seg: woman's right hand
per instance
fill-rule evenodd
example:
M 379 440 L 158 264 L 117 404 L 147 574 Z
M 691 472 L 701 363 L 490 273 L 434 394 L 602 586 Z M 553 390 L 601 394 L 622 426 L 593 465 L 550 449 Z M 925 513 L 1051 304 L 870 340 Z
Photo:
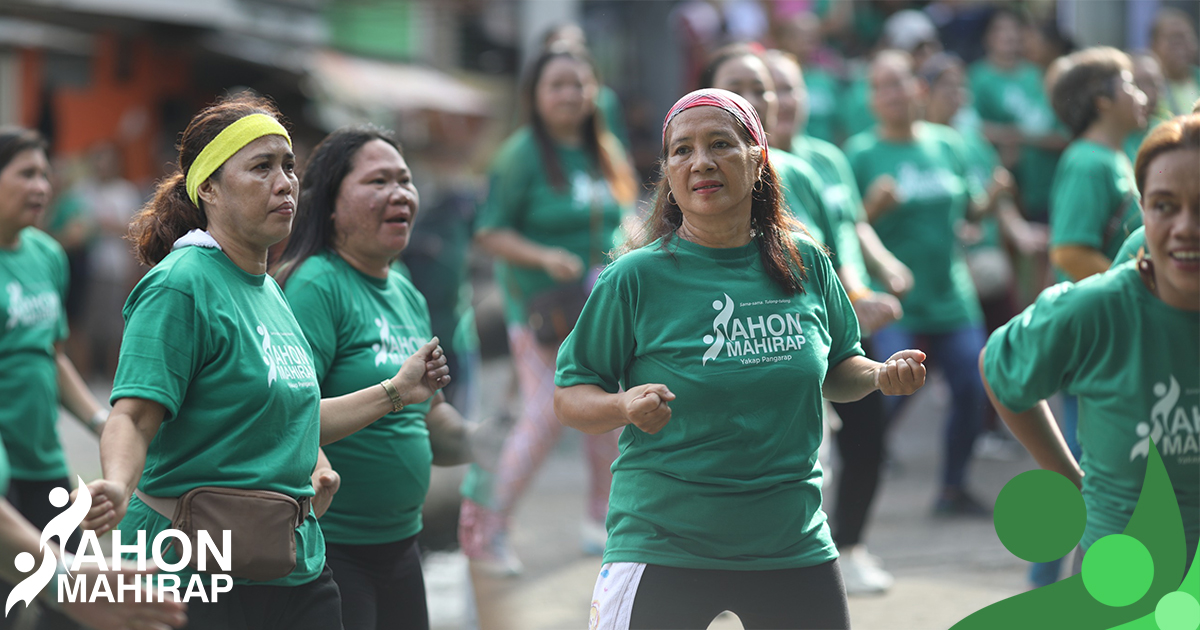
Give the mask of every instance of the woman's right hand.
M 95 531 L 98 537 L 115 528 L 122 520 L 127 510 L 129 499 L 125 486 L 117 482 L 104 479 L 99 479 L 89 483 L 86 487 L 91 496 L 91 507 L 80 525 L 81 529 Z M 79 491 L 77 488 L 70 496 L 73 503 Z
M 555 280 L 559 282 L 565 282 L 575 280 L 582 276 L 584 269 L 583 261 L 577 256 L 562 248 L 551 248 L 543 255 L 542 266 L 543 270 Z
M 625 391 L 622 395 L 622 407 L 628 423 L 632 424 L 647 433 L 654 434 L 660 431 L 671 418 L 671 410 L 668 403 L 675 399 L 675 395 L 664 384 L 643 384 Z
M 863 332 L 867 334 L 879 330 L 902 317 L 903 313 L 899 300 L 890 294 L 874 292 L 855 301 L 852 305 Z
M 419 404 L 429 399 L 435 392 L 449 384 L 450 378 L 445 354 L 439 343 L 439 339 L 435 336 L 406 360 L 392 380 L 405 405 Z
M 873 222 L 890 210 L 899 202 L 898 190 L 895 179 L 888 175 L 881 175 L 873 181 L 866 192 L 863 201 L 863 205 L 869 221 Z

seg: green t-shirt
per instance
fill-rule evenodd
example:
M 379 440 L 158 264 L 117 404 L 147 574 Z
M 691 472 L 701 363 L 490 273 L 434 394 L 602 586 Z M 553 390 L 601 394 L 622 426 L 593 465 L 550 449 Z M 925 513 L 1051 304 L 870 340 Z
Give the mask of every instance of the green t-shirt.
M 1141 224 L 1139 199 L 1132 165 L 1124 153 L 1084 139 L 1077 139 L 1066 149 L 1055 173 L 1050 215 L 1051 247 L 1067 245 L 1082 245 L 1098 250 L 1111 260 L 1116 256 L 1121 244 L 1129 234 Z M 1067 279 L 1060 269 L 1059 279 Z
M 865 285 L 870 283 L 857 232 L 856 222 L 865 219 L 861 196 L 851 168 L 843 152 L 830 142 L 809 136 L 796 136 L 793 140 L 792 148 L 795 155 L 811 166 L 818 176 L 818 185 L 828 218 L 830 236 L 826 242 L 831 252 L 833 265 L 839 269 L 848 269 Z
M 842 92 L 838 105 L 838 118 L 843 135 L 848 138 L 868 130 L 876 125 L 876 119 L 870 104 L 870 90 L 869 81 L 864 69 L 854 77 Z
M 623 147 L 629 147 L 629 137 L 622 110 L 620 101 L 615 91 L 606 85 L 601 85 L 597 94 L 596 105 L 598 112 L 603 119 L 606 129 L 614 135 Z
M 990 184 L 996 167 L 1000 165 L 999 155 L 989 141 L 977 130 L 961 131 L 967 164 L 967 176 L 972 186 L 979 190 L 986 191 Z M 990 214 L 981 219 L 982 239 L 968 248 L 970 250 L 1003 247 L 998 221 L 994 215 Z
M 1103 536 L 1123 532 L 1133 512 L 1145 477 L 1149 441 L 1153 439 L 1170 476 L 1183 517 L 1189 558 L 1195 555 L 1200 526 L 1200 371 L 1196 350 L 1200 345 L 1200 313 L 1173 308 L 1151 294 L 1144 285 L 1134 263 L 1129 262 L 1075 284 L 1063 282 L 1046 290 L 1031 307 L 992 334 L 986 346 L 984 373 L 998 400 L 1013 411 L 1025 410 L 1059 390 L 1079 398 L 1078 438 L 1082 449 L 1083 492 L 1088 518 L 1081 545 L 1086 548 Z
M 982 195 L 967 179 L 967 165 L 961 136 L 950 127 L 918 122 L 914 141 L 901 143 L 884 140 L 874 130 L 862 133 L 847 142 L 846 153 L 862 195 L 879 176 L 890 175 L 896 182 L 898 203 L 872 223 L 885 247 L 912 271 L 915 285 L 902 301 L 904 315 L 897 325 L 916 333 L 947 332 L 982 322 L 982 314 L 976 292 L 965 261 L 964 250 L 957 238 L 954 225 L 964 218 L 969 199 Z M 876 283 L 875 290 L 883 292 L 886 288 Z
M 68 469 L 57 431 L 58 397 L 55 343 L 68 337 L 67 320 L 64 308 L 68 285 L 68 266 L 65 254 L 54 238 L 31 226 L 20 233 L 18 246 L 12 250 L 0 248 L 0 308 L 5 324 L 0 330 L 0 413 L 0 435 L 7 447 L 13 478 L 28 480 L 47 480 L 67 477 Z
M 821 68 L 813 66 L 805 69 L 803 79 L 808 98 L 808 106 L 809 112 L 807 124 L 802 133 L 833 143 L 837 137 L 837 118 L 839 102 L 840 84 L 834 76 Z
M 0 438 L 0 495 L 7 494 L 11 472 L 5 446 Z
M 288 281 L 285 293 L 311 346 L 322 398 L 329 398 L 351 393 L 393 377 L 404 361 L 432 338 L 430 319 L 425 299 L 403 275 L 390 272 L 386 280 L 362 274 L 334 252 L 325 251 L 308 258 Z M 341 478 L 341 487 L 320 522 L 327 541 L 342 544 L 378 544 L 400 541 L 421 531 L 421 510 L 429 485 L 432 454 L 425 418 L 432 403 L 426 401 L 387 415 L 348 437 L 324 447 L 325 453 Z
M 1136 259 L 1140 249 L 1145 246 L 1145 241 L 1144 226 L 1138 226 L 1125 240 L 1113 260 L 1111 267 L 1115 267 L 1125 262 Z M 1149 256 L 1148 249 L 1145 255 Z
M 621 210 L 604 179 L 583 150 L 559 146 L 556 149 L 567 185 L 565 190 L 557 190 L 549 183 L 533 133 L 527 127 L 518 131 L 506 141 L 492 162 L 489 178 L 489 191 L 478 216 L 478 231 L 512 229 L 532 241 L 547 246 L 564 248 L 580 258 L 586 265 L 607 263 L 607 255 L 617 244 Z M 527 317 L 527 304 L 532 297 L 555 286 L 555 281 L 541 269 L 523 267 L 496 261 L 497 281 L 504 292 L 506 321 L 511 324 L 525 324 Z M 598 208 L 599 220 L 593 221 L 594 203 Z
M 821 387 L 829 367 L 861 352 L 857 320 L 828 260 L 808 238 L 796 238 L 808 275 L 804 294 L 788 295 L 765 274 L 756 242 L 730 250 L 706 248 L 676 237 L 662 249 L 661 240 L 620 257 L 602 273 L 575 329 L 559 349 L 556 386 L 595 385 L 610 393 L 648 383 L 662 383 L 675 393 L 671 419 L 657 435 L 626 425 L 620 437 L 620 454 L 614 463 L 604 562 L 641 562 L 688 568 L 758 570 L 812 566 L 837 558 L 821 506 L 821 468 L 816 458 L 822 432 Z
M 803 223 L 813 237 L 818 243 L 827 244 L 831 231 L 827 213 L 819 191 L 819 176 L 810 165 L 793 154 L 779 149 L 769 149 L 769 158 L 780 180 L 779 184 L 786 205 L 796 219 Z
M 971 65 L 968 75 L 969 85 L 974 95 L 974 104 L 982 119 L 986 122 L 1015 125 L 1025 134 L 1032 136 L 1046 135 L 1054 131 L 1065 132 L 1065 128 L 1057 119 L 1044 90 L 1042 72 L 1036 65 L 1023 61 L 1011 70 L 1002 70 L 983 58 Z M 1040 218 L 1048 207 L 1055 168 L 1059 155 L 1058 151 L 1027 146 L 1023 146 L 1014 173 L 1020 188 L 1020 196 L 1030 217 Z
M 296 498 L 315 495 L 310 478 L 316 463 L 319 441 L 319 391 L 310 348 L 280 288 L 271 277 L 243 272 L 219 249 L 189 245 L 172 252 L 145 275 L 131 293 L 123 310 L 126 324 L 111 400 L 133 397 L 160 403 L 166 410 L 161 427 L 150 444 L 138 489 L 153 497 L 177 497 L 201 485 L 276 491 Z M 287 577 L 261 584 L 292 586 L 313 581 L 324 567 L 324 538 L 312 513 L 296 531 L 297 568 Z M 171 523 L 134 497 L 119 528 L 126 533 L 144 529 L 150 541 Z

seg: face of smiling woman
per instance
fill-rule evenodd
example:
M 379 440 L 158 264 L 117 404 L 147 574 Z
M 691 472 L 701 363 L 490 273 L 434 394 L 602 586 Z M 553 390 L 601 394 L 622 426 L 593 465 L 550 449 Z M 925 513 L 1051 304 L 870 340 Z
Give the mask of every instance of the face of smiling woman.
M 1146 169 L 1145 190 L 1142 196 L 1143 216 L 1147 249 L 1153 264 L 1155 281 L 1160 298 L 1169 305 L 1186 310 L 1200 310 L 1200 182 L 1196 176 L 1200 171 L 1200 150 L 1178 149 L 1156 156 Z
M 760 150 L 747 142 L 733 117 L 721 108 L 702 106 L 686 110 L 676 116 L 668 128 L 666 167 L 670 189 L 687 222 L 694 223 L 718 221 L 731 223 L 744 220 L 749 230 L 753 187 L 762 170 Z

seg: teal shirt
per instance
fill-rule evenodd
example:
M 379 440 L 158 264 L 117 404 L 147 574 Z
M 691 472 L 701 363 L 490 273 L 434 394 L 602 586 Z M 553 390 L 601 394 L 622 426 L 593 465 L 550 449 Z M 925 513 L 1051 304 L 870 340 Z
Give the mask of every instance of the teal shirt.
M 549 182 L 532 131 L 526 127 L 518 131 L 505 142 L 494 159 L 490 169 L 488 195 L 479 212 L 477 226 L 478 231 L 512 229 L 533 242 L 550 247 L 561 247 L 579 257 L 585 266 L 605 264 L 610 251 L 616 246 L 622 210 L 612 195 L 607 183 L 583 150 L 558 146 L 556 150 L 566 179 L 566 189 L 556 190 Z M 526 324 L 528 302 L 539 293 L 555 286 L 555 282 L 544 270 L 513 265 L 498 260 L 496 264 L 497 281 L 504 294 L 506 321 L 510 324 Z
M 803 73 L 803 79 L 808 98 L 808 121 L 803 133 L 830 142 L 835 142 L 838 136 L 837 130 L 839 105 L 839 97 L 841 90 L 839 82 L 833 75 L 818 67 L 807 67 Z
M 798 136 L 793 138 L 792 149 L 796 156 L 811 166 L 818 176 L 818 185 L 828 218 L 830 233 L 826 243 L 830 250 L 834 267 L 854 275 L 866 286 L 870 283 L 857 232 L 857 223 L 865 218 L 861 196 L 851 167 L 844 154 L 832 143 L 811 136 Z
M 1025 135 L 1040 136 L 1056 131 L 1065 133 L 1065 128 L 1057 119 L 1044 88 L 1042 72 L 1036 65 L 1022 60 L 1011 70 L 1002 70 L 984 59 L 971 64 L 968 74 L 969 85 L 974 97 L 974 104 L 981 118 L 987 122 L 1017 126 Z M 1014 173 L 1020 187 L 1020 194 L 1027 213 L 1034 217 L 1040 217 L 1048 207 L 1055 168 L 1060 151 L 1023 146 Z
M 5 323 L 0 329 L 0 402 L 0 435 L 7 447 L 12 477 L 27 480 L 49 480 L 67 477 L 68 469 L 57 431 L 58 392 L 55 343 L 68 337 L 67 320 L 64 308 L 68 283 L 68 269 L 66 255 L 55 240 L 40 230 L 31 227 L 21 230 L 17 247 L 12 250 L 0 248 L 0 311 Z
M 818 243 L 827 244 L 832 233 L 828 217 L 819 189 L 819 176 L 807 162 L 788 152 L 778 149 L 769 149 L 769 158 L 780 180 L 779 184 L 786 205 L 794 217 L 804 224 L 812 236 Z
M 864 71 L 853 78 L 842 92 L 838 106 L 838 119 L 844 136 L 848 138 L 873 128 L 876 124 L 876 119 L 870 104 L 870 88 L 868 78 Z
M 145 275 L 131 293 L 123 310 L 126 324 L 111 400 L 138 398 L 156 402 L 165 408 L 163 423 L 147 449 L 145 467 L 137 488 L 150 496 L 177 497 L 199 486 L 215 486 L 276 491 L 297 498 L 314 495 L 311 479 L 318 453 L 320 395 L 310 347 L 280 288 L 270 276 L 249 274 L 238 267 L 220 250 L 191 245 L 172 252 Z M 319 575 L 325 564 L 324 540 L 316 518 L 308 517 L 296 531 L 297 565 L 289 576 L 261 584 L 292 586 L 310 582 Z M 150 541 L 171 523 L 134 497 L 119 527 L 131 540 L 133 531 L 145 530 Z
M 872 223 L 884 246 L 913 272 L 914 286 L 901 302 L 904 314 L 896 325 L 915 333 L 934 333 L 947 332 L 982 323 L 982 314 L 977 295 L 965 261 L 964 249 L 958 242 L 954 225 L 965 217 L 968 202 L 983 195 L 969 182 L 965 152 L 960 135 L 949 127 L 918 122 L 914 141 L 898 143 L 881 139 L 875 130 L 862 133 L 847 142 L 846 153 L 862 195 L 879 176 L 889 175 L 895 180 L 899 202 Z M 876 282 L 874 289 L 883 293 L 886 288 Z
M 1085 139 L 1077 139 L 1064 152 L 1056 172 L 1051 207 L 1051 247 L 1068 245 L 1085 246 L 1097 250 L 1113 261 L 1126 237 L 1141 224 L 1139 199 L 1132 165 L 1124 153 Z M 1066 275 L 1059 270 L 1059 279 L 1067 279 Z
M 337 254 L 327 250 L 308 258 L 288 280 L 284 291 L 312 348 L 322 399 L 353 393 L 394 376 L 404 361 L 432 338 L 430 319 L 425 300 L 402 274 L 392 271 L 385 280 L 360 273 Z M 356 433 L 324 447 L 328 459 L 341 478 L 341 487 L 320 522 L 327 541 L 341 544 L 377 544 L 399 541 L 417 534 L 421 529 L 421 510 L 429 486 L 432 454 L 425 418 L 432 402 L 406 405 L 400 412 L 390 413 Z
M 1133 262 L 1128 262 L 1075 284 L 1062 283 L 1045 290 L 1033 305 L 992 334 L 985 349 L 984 374 L 998 400 L 1012 411 L 1026 410 L 1059 390 L 1079 398 L 1078 438 L 1082 449 L 1083 495 L 1087 510 L 1087 522 L 1081 544 L 1085 549 L 1103 536 L 1123 532 L 1134 510 L 1144 480 L 1150 440 L 1154 441 L 1166 467 L 1181 510 L 1190 558 L 1195 556 L 1200 528 L 1200 371 L 1196 348 L 1200 347 L 1200 313 L 1172 308 L 1149 292 Z
M 660 240 L 620 257 L 602 273 L 576 327 L 560 348 L 555 382 L 557 386 L 595 385 L 610 393 L 648 383 L 663 383 L 675 394 L 670 421 L 655 435 L 627 425 L 620 436 L 620 454 L 614 463 L 604 562 L 640 562 L 687 568 L 761 570 L 814 566 L 838 557 L 821 506 L 821 469 L 816 456 L 822 433 L 822 385 L 828 369 L 861 352 L 857 319 L 827 257 L 806 237 L 796 239 L 807 271 L 804 294 L 789 295 L 765 275 L 756 241 L 738 248 L 712 249 L 673 237 L 663 249 Z
M 1136 259 L 1140 250 L 1145 246 L 1145 241 L 1144 226 L 1139 226 L 1126 238 L 1118 252 L 1114 258 L 1111 267 L 1115 267 L 1128 261 Z M 1149 256 L 1148 249 L 1145 256 Z

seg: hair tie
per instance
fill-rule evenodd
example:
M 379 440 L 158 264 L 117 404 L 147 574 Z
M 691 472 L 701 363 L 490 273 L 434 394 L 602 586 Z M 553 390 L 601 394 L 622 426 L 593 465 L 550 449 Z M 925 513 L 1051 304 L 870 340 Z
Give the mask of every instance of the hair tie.
M 292 143 L 286 130 L 277 120 L 265 114 L 257 113 L 248 115 L 239 119 L 225 128 L 204 148 L 188 170 L 186 178 L 187 193 L 193 204 L 199 207 L 198 188 L 206 180 L 231 157 L 248 144 L 266 135 L 282 135 L 291 147 Z

